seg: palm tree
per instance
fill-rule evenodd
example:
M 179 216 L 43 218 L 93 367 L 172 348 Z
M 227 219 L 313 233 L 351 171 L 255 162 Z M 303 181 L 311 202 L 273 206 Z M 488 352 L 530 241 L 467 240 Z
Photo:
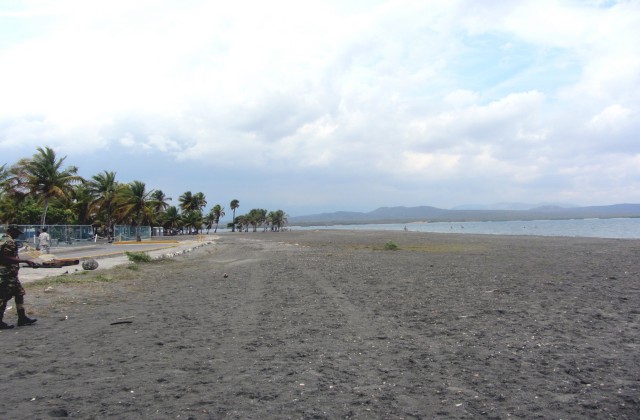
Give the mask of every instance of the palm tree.
M 243 232 L 246 225 L 247 227 L 250 222 L 248 218 L 248 215 L 242 215 L 237 217 L 237 219 L 234 219 L 233 225 L 235 226 L 237 223 L 240 232 Z
M 152 225 L 159 223 L 161 224 L 162 217 L 164 213 L 169 206 L 168 201 L 172 200 L 171 198 L 166 196 L 162 190 L 154 190 L 151 195 L 151 199 L 150 204 L 153 212 Z
M 193 195 L 194 206 L 193 210 L 198 210 L 202 211 L 207 204 L 206 198 L 204 194 L 201 192 L 199 192 Z
M 220 204 L 216 204 L 211 211 L 213 213 L 214 217 L 214 221 L 216 225 L 214 232 L 215 233 L 217 233 L 217 229 L 219 224 L 220 218 L 224 217 L 225 215 L 224 206 L 223 208 Z
M 230 208 L 233 212 L 232 228 L 232 232 L 235 232 L 235 227 L 236 223 L 235 216 L 235 210 L 240 207 L 239 206 L 240 202 L 238 201 L 240 200 L 234 199 L 230 202 Z
M 266 220 L 267 210 L 263 209 L 252 209 L 247 216 L 247 219 L 252 226 L 255 233 L 257 230 L 257 226 L 263 224 Z
M 287 223 L 287 217 L 286 213 L 282 210 L 276 210 L 278 211 L 274 211 L 270 212 L 268 217 L 271 221 L 273 230 L 278 231 Z
M 0 167 L 0 221 L 8 223 L 13 223 L 19 221 L 19 213 L 26 208 L 22 204 L 29 196 L 23 192 L 19 191 L 16 187 L 18 180 L 16 172 L 17 168 L 13 167 L 9 168 L 8 169 L 6 163 Z M 42 211 L 38 211 L 38 216 L 42 215 Z
M 10 171 L 6 168 L 6 164 L 3 164 L 0 168 L 0 192 L 4 192 L 7 187 L 7 181 L 9 180 L 10 176 Z
M 80 184 L 74 186 L 71 198 L 72 206 L 74 217 L 78 224 L 83 224 L 87 225 L 92 223 L 92 219 L 90 212 L 90 208 L 92 200 L 92 197 L 86 185 L 84 184 Z
M 194 211 L 190 211 L 186 213 L 183 217 L 184 225 L 187 227 L 195 229 L 196 233 L 198 233 L 202 227 L 203 223 L 203 216 L 201 211 L 196 210 Z
M 50 200 L 55 197 L 63 197 L 72 195 L 72 189 L 73 185 L 84 181 L 83 178 L 77 175 L 78 167 L 72 166 L 62 169 L 61 168 L 66 156 L 58 160 L 54 150 L 48 147 L 37 149 L 38 153 L 34 154 L 31 159 L 24 158 L 19 161 L 13 166 L 12 170 L 16 175 L 16 187 L 36 196 L 43 206 L 43 210 L 40 223 L 43 227 L 46 222 L 46 216 Z
M 193 210 L 194 208 L 194 199 L 193 195 L 191 191 L 186 191 L 186 192 L 182 194 L 179 198 L 180 206 L 181 210 L 186 211 Z
M 178 210 L 176 206 L 171 206 L 165 210 L 162 216 L 162 224 L 165 229 L 169 229 L 173 235 L 174 229 L 178 228 L 181 224 L 182 217 Z
M 180 204 L 180 208 L 184 211 L 201 211 L 207 204 L 205 196 L 201 191 L 192 195 L 191 191 L 187 191 L 179 197 Z
M 213 212 L 213 208 L 212 210 L 210 210 L 208 214 L 204 217 L 203 221 L 207 230 L 207 234 L 208 234 L 210 229 L 213 225 L 214 222 L 215 224 L 215 216 Z
M 106 169 L 103 173 L 93 176 L 91 180 L 87 183 L 89 193 L 94 197 L 93 201 L 91 202 L 90 209 L 98 217 L 100 212 L 104 212 L 106 215 L 106 227 L 108 239 L 111 239 L 111 233 L 113 232 L 112 219 L 114 203 L 119 186 L 115 179 L 117 173 L 106 171 Z
M 16 202 L 8 193 L 4 192 L 0 192 L 0 222 L 5 223 L 13 223 L 16 219 L 18 211 L 18 206 Z
M 169 206 L 168 201 L 170 201 L 173 199 L 170 197 L 166 197 L 163 191 L 158 189 L 153 191 L 151 195 L 153 207 L 156 213 L 163 213 Z
M 3 164 L 0 168 L 0 221 L 5 222 L 12 222 L 14 219 L 17 212 L 17 208 L 14 197 L 11 193 L 12 191 L 10 183 L 11 176 L 11 172 L 6 168 L 6 164 Z
M 151 196 L 154 191 L 147 191 L 145 183 L 140 181 L 134 181 L 126 185 L 116 199 L 116 203 L 121 219 L 128 219 L 132 220 L 136 227 L 136 241 L 141 241 L 140 227 L 145 219 L 151 220 L 153 216 L 153 210 L 151 204 Z
M 204 194 L 200 192 L 192 195 L 191 191 L 187 191 L 179 197 L 180 207 L 183 211 L 183 216 L 184 226 L 188 227 L 192 227 L 198 231 L 200 230 L 204 221 L 204 218 L 202 214 L 202 209 L 206 204 L 206 202 Z
M 86 194 L 86 190 L 81 189 L 73 193 L 73 196 L 57 197 L 51 200 L 49 208 L 49 219 L 53 219 L 53 223 L 55 224 L 59 223 L 67 225 L 85 224 L 92 224 L 88 220 L 88 208 L 90 197 Z M 83 186 L 75 186 L 78 188 L 83 188 Z

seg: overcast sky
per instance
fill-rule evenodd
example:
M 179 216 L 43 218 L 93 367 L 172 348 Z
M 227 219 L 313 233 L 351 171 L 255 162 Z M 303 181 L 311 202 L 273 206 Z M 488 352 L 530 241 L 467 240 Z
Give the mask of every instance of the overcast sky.
M 49 146 L 87 178 L 105 170 L 116 171 L 118 182 L 143 181 L 151 189 L 160 189 L 176 200 L 186 190 L 205 193 L 210 206 L 240 200 L 240 212 L 253 208 L 282 209 L 292 216 L 338 210 L 369 211 L 381 206 L 431 205 L 446 208 L 468 203 L 547 202 L 593 205 L 640 201 L 640 2 L 593 0 L 460 0 L 344 0 L 300 1 L 121 0 L 99 1 L 77 0 L 0 1 L 0 165 L 33 155 L 38 147 Z

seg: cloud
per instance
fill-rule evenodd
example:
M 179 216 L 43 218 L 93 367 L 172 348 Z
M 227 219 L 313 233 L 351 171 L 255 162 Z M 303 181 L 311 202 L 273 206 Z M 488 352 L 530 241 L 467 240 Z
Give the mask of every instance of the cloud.
M 93 3 L 74 0 L 52 2 L 26 1 L 0 10 L 0 62 L 0 145 L 7 160 L 19 158 L 45 144 L 93 162 L 97 153 L 163 155 L 188 173 L 194 166 L 215 166 L 222 171 L 242 169 L 267 183 L 289 172 L 290 191 L 299 191 L 296 180 L 317 186 L 325 179 L 336 184 L 322 198 L 356 196 L 338 191 L 347 178 L 365 192 L 360 198 L 373 206 L 372 195 L 400 194 L 408 202 L 421 183 L 446 195 L 421 197 L 449 205 L 486 198 L 488 202 L 525 200 L 529 197 L 559 194 L 584 202 L 596 197 L 609 201 L 585 180 L 608 181 L 612 197 L 628 196 L 625 202 L 640 199 L 640 175 L 632 163 L 640 151 L 637 143 L 640 76 L 640 7 L 636 1 L 578 2 L 555 0 L 504 2 L 387 0 L 374 2 L 294 1 L 182 2 L 152 1 Z M 594 161 L 622 162 L 626 176 L 595 165 Z M 479 191 L 482 197 L 465 199 L 463 192 Z
M 604 131 L 613 131 L 622 130 L 632 123 L 631 116 L 632 118 L 632 111 L 618 104 L 614 104 L 606 107 L 603 111 L 593 117 L 589 122 L 589 126 L 595 130 Z

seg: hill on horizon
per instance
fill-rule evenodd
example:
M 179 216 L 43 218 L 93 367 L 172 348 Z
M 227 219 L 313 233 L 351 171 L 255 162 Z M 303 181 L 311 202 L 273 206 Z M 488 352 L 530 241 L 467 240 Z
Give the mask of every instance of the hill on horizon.
M 475 204 L 465 204 L 452 207 L 452 210 L 529 210 L 542 207 L 578 208 L 579 206 L 571 204 L 552 202 L 544 202 L 535 204 L 515 202 L 501 202 L 487 205 Z
M 322 225 L 393 223 L 428 222 L 493 221 L 524 220 L 584 219 L 589 218 L 631 218 L 640 217 L 640 204 L 629 204 L 625 203 L 601 206 L 573 207 L 565 207 L 551 204 L 519 210 L 509 209 L 444 209 L 428 206 L 406 207 L 402 206 L 390 207 L 381 207 L 370 212 L 355 212 L 341 211 L 301 216 L 288 217 L 289 225 L 299 225 L 303 226 Z

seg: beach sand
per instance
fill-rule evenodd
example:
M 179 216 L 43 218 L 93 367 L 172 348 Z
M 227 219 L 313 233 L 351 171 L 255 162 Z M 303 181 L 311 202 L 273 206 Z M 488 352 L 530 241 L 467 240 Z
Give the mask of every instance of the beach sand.
M 627 240 L 500 236 L 401 232 L 295 231 L 221 234 L 214 244 L 173 259 L 73 275 L 83 283 L 28 284 L 27 293 L 28 312 L 39 319 L 35 326 L 0 331 L 2 358 L 0 418 L 191 418 L 195 419 L 336 418 L 601 418 L 637 419 L 640 415 L 640 240 Z M 401 247 L 396 251 L 383 250 L 388 240 Z M 14 308 L 4 318 L 15 323 Z

